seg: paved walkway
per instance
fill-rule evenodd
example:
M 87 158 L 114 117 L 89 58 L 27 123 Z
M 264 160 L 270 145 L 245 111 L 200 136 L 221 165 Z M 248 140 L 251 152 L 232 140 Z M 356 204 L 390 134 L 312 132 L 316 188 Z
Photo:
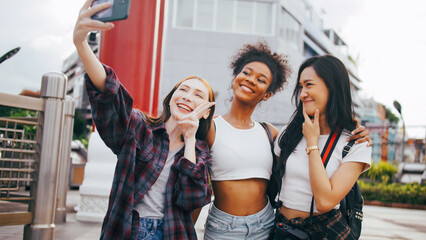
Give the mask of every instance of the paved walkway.
M 406 239 L 415 240 L 426 239 L 426 210 L 419 210 L 395 208 L 372 206 L 363 206 L 364 217 L 362 234 L 360 239 L 367 240 L 392 239 Z
M 360 239 L 365 240 L 399 239 L 403 240 L 426 239 L 426 210 L 418 210 L 370 206 L 364 206 L 364 217 L 362 235 Z M 80 199 L 78 191 L 69 191 L 67 199 L 67 208 L 69 212 L 67 215 L 67 222 L 62 224 L 57 224 L 55 231 L 55 239 L 62 240 L 88 240 L 99 239 L 101 223 L 94 223 L 77 221 L 74 208 L 78 203 Z M 0 227 L 0 239 L 5 240 L 18 240 L 22 239 L 23 233 L 23 225 L 19 226 L 12 226 Z M 204 225 L 208 211 L 208 205 L 201 210 L 199 219 L 195 225 L 199 239 L 203 239 Z

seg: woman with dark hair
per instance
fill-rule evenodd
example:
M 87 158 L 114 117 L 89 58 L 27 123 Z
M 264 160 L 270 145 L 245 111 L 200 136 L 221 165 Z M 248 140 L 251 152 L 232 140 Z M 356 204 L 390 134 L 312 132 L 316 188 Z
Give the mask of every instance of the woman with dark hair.
M 113 29 L 113 24 L 92 20 L 91 16 L 101 10 L 107 8 L 109 4 L 98 5 L 90 8 L 92 0 L 88 0 L 81 9 L 74 31 L 73 40 L 81 60 L 86 70 L 86 86 L 91 104 L 93 119 L 97 129 L 104 142 L 118 157 L 107 211 L 102 227 L 100 239 L 197 239 L 191 216 L 192 211 L 210 202 L 211 192 L 208 182 L 208 165 L 210 161 L 210 154 L 206 139 L 214 112 L 214 96 L 210 85 L 202 78 L 191 76 L 179 82 L 163 100 L 163 113 L 158 117 L 150 116 L 133 107 L 133 99 L 120 82 L 112 69 L 99 61 L 90 48 L 86 38 L 89 31 Z
M 211 180 L 215 198 L 208 215 L 205 230 L 204 239 L 267 239 L 273 226 L 274 213 L 266 195 L 267 186 L 272 172 L 273 160 L 270 143 L 267 134 L 261 125 L 252 119 L 252 114 L 259 102 L 266 101 L 274 94 L 282 89 L 290 73 L 286 60 L 282 55 L 272 51 L 266 42 L 244 45 L 233 58 L 230 67 L 232 68 L 234 77 L 231 85 L 233 92 L 230 109 L 227 113 L 214 119 L 214 126 L 210 130 L 207 138 L 212 154 L 212 163 L 210 171 Z M 360 134 L 352 137 L 356 139 L 361 136 L 360 142 L 369 141 L 369 133 L 362 127 L 355 131 Z M 274 140 L 278 133 L 277 129 L 268 123 Z
M 210 171 L 211 180 L 215 198 L 208 215 L 206 223 L 204 239 L 266 239 L 272 227 L 274 214 L 265 194 L 268 181 L 271 175 L 273 158 L 268 137 L 263 127 L 251 118 L 253 112 L 259 102 L 268 100 L 273 94 L 282 89 L 290 70 L 282 55 L 272 52 L 266 42 L 244 45 L 236 54 L 230 65 L 233 71 L 234 78 L 231 85 L 233 93 L 230 110 L 225 114 L 214 119 L 214 127 L 210 128 L 208 136 L 208 142 L 211 147 L 212 157 L 212 163 Z M 271 125 L 270 125 L 275 135 L 279 132 Z
M 275 144 L 275 151 L 281 162 L 285 162 L 285 173 L 282 179 L 282 186 L 278 198 L 282 202 L 277 220 L 281 221 L 308 233 L 312 239 L 353 239 L 351 231 L 339 210 L 339 204 L 353 186 L 361 173 L 369 169 L 371 162 L 371 148 L 367 142 L 353 146 L 343 159 L 342 152 L 356 126 L 351 96 L 349 76 L 344 64 L 334 56 L 325 55 L 310 58 L 303 62 L 298 72 L 297 83 L 293 93 L 296 109 L 289 124 L 280 131 L 280 136 Z M 325 168 L 320 151 L 325 148 L 330 134 L 343 130 L 335 145 L 335 150 L 329 153 L 330 157 Z M 311 203 L 313 203 L 313 210 L 311 215 Z M 281 167 L 282 163 L 276 166 Z

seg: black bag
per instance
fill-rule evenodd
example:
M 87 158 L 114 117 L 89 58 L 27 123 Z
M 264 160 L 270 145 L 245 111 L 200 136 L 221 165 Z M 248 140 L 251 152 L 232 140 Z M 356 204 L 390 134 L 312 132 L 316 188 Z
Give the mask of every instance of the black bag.
M 363 217 L 363 213 L 362 209 L 364 204 L 364 200 L 362 196 L 360 188 L 356 181 L 354 185 L 350 191 L 340 203 L 340 208 L 339 208 L 343 215 L 346 219 L 348 224 L 351 229 L 352 234 L 355 239 L 359 239 L 361 232 Z M 350 141 L 344 148 L 342 155 L 343 159 L 347 154 L 354 143 L 354 141 Z

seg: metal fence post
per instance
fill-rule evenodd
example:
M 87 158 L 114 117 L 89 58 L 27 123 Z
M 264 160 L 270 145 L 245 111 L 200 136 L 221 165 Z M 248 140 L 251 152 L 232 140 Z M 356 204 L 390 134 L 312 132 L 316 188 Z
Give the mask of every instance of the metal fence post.
M 55 217 L 55 223 L 66 223 L 66 202 L 68 187 L 69 189 L 68 182 L 69 177 L 71 144 L 73 134 L 74 114 L 74 102 L 72 96 L 66 96 L 64 104 L 64 118 L 63 131 L 60 161 L 59 173 L 58 180 L 57 205 Z
M 67 77 L 63 74 L 59 73 L 47 73 L 42 76 L 41 95 L 44 101 L 44 110 L 40 114 L 39 119 L 40 129 L 38 137 L 38 166 L 39 170 L 36 183 L 31 185 L 31 190 L 35 200 L 29 206 L 29 210 L 33 212 L 33 218 L 30 224 L 24 226 L 24 239 L 39 240 L 47 240 L 54 239 L 54 234 L 55 226 L 54 221 L 56 206 L 59 160 L 60 156 L 62 119 L 63 113 L 63 102 L 66 90 Z

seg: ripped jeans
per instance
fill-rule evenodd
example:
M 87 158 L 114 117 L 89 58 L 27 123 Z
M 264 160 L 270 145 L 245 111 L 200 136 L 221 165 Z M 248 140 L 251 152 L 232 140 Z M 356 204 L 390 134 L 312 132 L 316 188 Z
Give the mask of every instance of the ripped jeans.
M 163 221 L 162 219 L 158 219 L 140 218 L 139 221 L 139 240 L 162 240 L 163 238 Z

